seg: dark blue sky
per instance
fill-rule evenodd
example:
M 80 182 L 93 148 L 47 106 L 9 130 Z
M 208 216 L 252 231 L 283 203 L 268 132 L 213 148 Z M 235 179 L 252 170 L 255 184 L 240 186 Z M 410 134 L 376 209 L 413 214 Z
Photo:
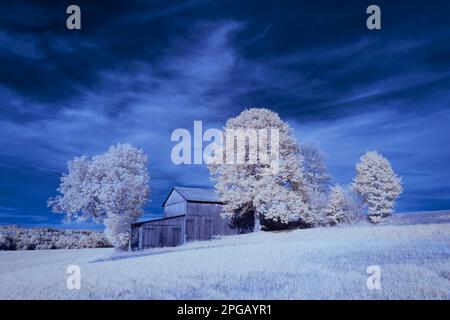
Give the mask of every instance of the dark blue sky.
M 0 224 L 61 225 L 61 216 L 53 215 L 46 206 L 47 197 L 55 196 L 60 174 L 66 170 L 66 161 L 78 155 L 103 153 L 113 143 L 128 142 L 143 148 L 150 158 L 152 201 L 147 208 L 148 216 L 161 214 L 161 203 L 173 185 L 206 186 L 210 184 L 206 166 L 177 166 L 172 164 L 170 133 L 177 128 L 192 129 L 194 120 L 203 120 L 204 126 L 221 128 L 228 118 L 251 106 L 269 107 L 291 124 L 300 143 L 307 141 L 317 141 L 325 152 L 334 181 L 344 184 L 351 182 L 356 161 L 367 150 L 377 149 L 391 160 L 395 171 L 403 177 L 405 191 L 398 203 L 398 211 L 450 209 L 450 109 L 450 1 L 215 1 L 196 0 L 190 1 L 16 1 L 2 4 L 0 14 Z M 66 30 L 66 6 L 78 3 L 82 12 L 82 31 Z M 378 3 L 382 12 L 382 30 L 371 31 L 366 28 L 366 7 Z M 89 226 L 72 224 L 66 227 L 78 228 Z

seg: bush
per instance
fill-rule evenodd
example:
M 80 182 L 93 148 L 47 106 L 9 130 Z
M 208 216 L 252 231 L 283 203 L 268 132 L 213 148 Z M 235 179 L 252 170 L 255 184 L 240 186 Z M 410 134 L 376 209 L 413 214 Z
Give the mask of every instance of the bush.
M 111 247 L 111 245 L 106 238 L 103 233 L 94 231 L 63 230 L 50 228 L 24 228 L 16 226 L 4 226 L 0 228 L 0 250 L 37 250 L 60 249 L 102 248 L 105 247 Z
M 16 246 L 14 240 L 11 236 L 7 235 L 4 235 L 0 234 L 0 250 L 16 250 Z

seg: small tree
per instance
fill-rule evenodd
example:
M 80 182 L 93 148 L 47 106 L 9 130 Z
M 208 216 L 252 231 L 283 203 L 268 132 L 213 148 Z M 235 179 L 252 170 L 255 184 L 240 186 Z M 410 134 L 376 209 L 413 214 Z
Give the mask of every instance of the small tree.
M 360 159 L 360 161 L 356 166 L 356 175 L 352 185 L 355 192 L 368 207 L 368 214 L 369 220 L 373 223 L 379 223 L 386 217 L 391 215 L 397 199 L 403 190 L 401 180 L 394 172 L 389 161 L 376 151 L 366 152 Z
M 147 157 L 142 150 L 135 148 L 129 144 L 118 144 L 110 147 L 109 151 L 104 154 L 89 158 L 85 156 L 76 158 L 68 163 L 69 173 L 62 176 L 60 185 L 58 189 L 60 195 L 48 201 L 48 205 L 52 208 L 55 213 L 66 213 L 66 220 L 104 222 L 106 227 L 105 232 L 109 240 L 116 248 L 123 249 L 127 248 L 131 235 L 131 224 L 138 219 L 143 213 L 142 207 L 149 199 L 150 194 L 149 183 L 150 178 L 147 171 Z
M 343 222 L 349 224 L 351 224 L 360 221 L 362 218 L 364 213 L 363 208 L 363 204 L 360 198 L 355 194 L 353 189 L 350 185 L 342 189 L 345 196 L 345 201 L 346 213 Z
M 331 177 L 329 173 L 326 165 L 325 156 L 323 152 L 317 145 L 311 143 L 300 145 L 300 153 L 303 157 L 303 161 L 304 175 L 306 183 L 308 187 L 313 193 L 318 194 L 325 194 L 329 191 L 330 187 L 330 183 Z
M 315 223 L 319 225 L 324 225 L 328 223 L 326 216 L 324 211 L 328 203 L 331 177 L 326 166 L 325 156 L 321 149 L 316 144 L 310 143 L 300 145 L 300 154 L 303 159 L 302 163 L 306 185 L 308 192 L 308 202 L 315 218 Z
M 344 221 L 347 214 L 347 200 L 343 190 L 339 185 L 334 185 L 331 189 L 330 197 L 328 203 L 328 204 L 324 210 L 326 217 L 327 224 L 332 225 L 338 225 Z

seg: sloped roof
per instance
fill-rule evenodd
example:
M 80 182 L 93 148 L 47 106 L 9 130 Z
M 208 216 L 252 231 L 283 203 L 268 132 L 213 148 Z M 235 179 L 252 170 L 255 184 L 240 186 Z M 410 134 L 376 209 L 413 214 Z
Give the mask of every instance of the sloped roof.
M 139 226 L 143 224 L 149 223 L 162 221 L 174 219 L 186 216 L 183 214 L 184 215 L 179 215 L 170 217 L 166 217 L 158 218 L 147 220 L 139 220 L 133 223 L 132 222 L 132 226 Z
M 181 187 L 175 186 L 169 194 L 166 200 L 164 201 L 163 206 L 174 190 L 176 190 L 186 201 L 193 202 L 203 202 L 216 203 L 220 203 L 217 195 L 214 189 L 210 188 L 199 188 Z

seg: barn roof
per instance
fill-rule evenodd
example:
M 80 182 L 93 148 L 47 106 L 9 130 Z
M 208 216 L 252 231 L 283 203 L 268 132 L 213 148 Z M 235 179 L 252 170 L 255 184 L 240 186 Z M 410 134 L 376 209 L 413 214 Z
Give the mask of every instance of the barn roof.
M 143 224 L 149 223 L 162 221 L 179 218 L 186 216 L 183 214 L 181 215 L 179 215 L 170 217 L 166 217 L 158 218 L 147 220 L 140 220 L 136 222 L 132 223 L 132 226 L 139 226 Z
M 175 186 L 173 188 L 164 202 L 162 206 L 164 206 L 167 200 L 175 189 L 186 201 L 193 202 L 219 203 L 220 202 L 216 193 L 214 189 L 210 188 L 199 188 L 181 187 Z

